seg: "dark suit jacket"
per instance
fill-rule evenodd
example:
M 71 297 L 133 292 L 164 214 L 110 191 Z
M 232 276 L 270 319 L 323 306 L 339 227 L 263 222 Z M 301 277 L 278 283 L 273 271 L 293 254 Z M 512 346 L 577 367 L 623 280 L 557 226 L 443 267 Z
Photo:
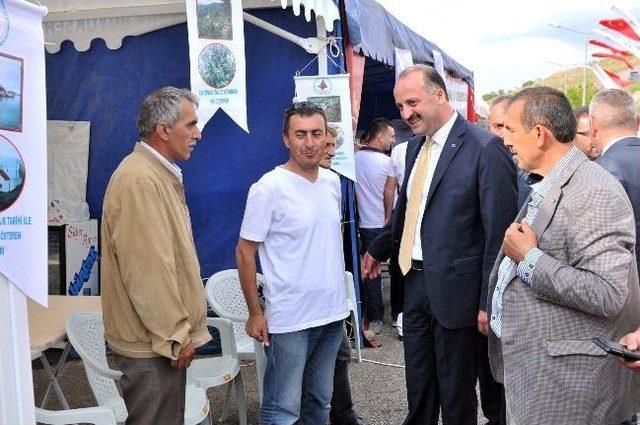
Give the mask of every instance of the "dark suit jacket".
M 430 187 L 424 216 L 421 226 L 421 234 L 424 268 L 424 278 L 431 310 L 435 318 L 446 328 L 453 329 L 476 325 L 478 309 L 486 309 L 488 278 L 503 240 L 505 231 L 516 215 L 517 192 L 516 183 L 516 169 L 511 156 L 498 137 L 492 135 L 458 116 L 440 155 Z M 406 186 L 414 163 L 425 138 L 415 137 L 408 142 L 404 180 L 392 218 L 381 234 L 370 246 L 369 253 L 378 260 L 386 260 L 391 255 L 397 257 L 403 228 L 407 199 Z
M 636 249 L 635 247 L 637 266 L 640 273 L 640 257 L 638 257 L 640 246 L 640 142 L 640 138 L 636 137 L 627 137 L 620 140 L 613 145 L 601 156 L 594 161 L 607 170 L 621 183 L 627 194 L 631 202 L 635 218 L 636 236 Z

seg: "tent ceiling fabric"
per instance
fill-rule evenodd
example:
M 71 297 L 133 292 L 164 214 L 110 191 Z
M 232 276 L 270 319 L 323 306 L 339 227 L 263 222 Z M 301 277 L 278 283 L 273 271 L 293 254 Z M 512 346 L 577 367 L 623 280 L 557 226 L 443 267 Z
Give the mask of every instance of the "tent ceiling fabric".
M 426 63 L 433 64 L 432 50 L 437 50 L 442 53 L 445 69 L 458 77 L 462 78 L 473 87 L 473 73 L 450 57 L 435 44 L 425 39 L 410 29 L 387 11 L 374 0 L 344 0 L 350 42 L 354 50 L 380 62 L 393 66 L 395 62 L 394 52 L 396 47 L 411 51 L 414 63 Z
M 125 37 L 139 35 L 187 21 L 184 0 L 60 0 L 29 0 L 47 7 L 49 13 L 45 18 L 44 27 L 46 50 L 50 53 L 59 52 L 62 41 L 71 40 L 78 51 L 88 51 L 93 40 L 99 38 L 104 40 L 108 48 L 114 50 L 120 48 Z M 339 19 L 339 10 L 332 0 L 290 0 L 295 15 L 299 16 L 303 5 L 305 9 L 305 19 L 311 21 L 311 11 L 323 18 L 326 31 L 333 31 L 334 21 Z M 287 8 L 289 0 L 243 0 L 243 9 L 249 9 L 281 7 Z

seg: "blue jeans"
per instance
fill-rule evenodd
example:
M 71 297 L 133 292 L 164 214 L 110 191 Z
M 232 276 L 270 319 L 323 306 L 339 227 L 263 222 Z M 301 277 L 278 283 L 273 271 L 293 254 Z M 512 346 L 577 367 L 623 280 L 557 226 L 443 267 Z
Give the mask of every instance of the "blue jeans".
M 343 335 L 343 320 L 325 325 L 294 332 L 269 335 L 270 346 L 265 346 L 266 366 L 263 384 L 263 398 L 258 422 L 262 425 L 290 425 L 299 420 L 306 425 L 325 425 L 328 420 L 333 387 L 333 377 L 337 354 Z

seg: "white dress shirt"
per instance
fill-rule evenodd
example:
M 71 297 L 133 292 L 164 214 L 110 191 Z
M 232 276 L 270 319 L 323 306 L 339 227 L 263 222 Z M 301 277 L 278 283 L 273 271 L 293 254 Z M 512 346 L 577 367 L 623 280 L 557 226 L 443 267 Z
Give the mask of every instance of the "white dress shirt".
M 157 151 L 152 147 L 144 142 L 145 141 L 140 141 L 141 146 L 151 153 L 153 155 L 171 172 L 176 176 L 182 184 L 183 181 L 181 170 L 178 166 L 170 162 Z
M 425 211 L 426 203 L 434 173 L 441 154 L 442 150 L 445 145 L 451 130 L 457 118 L 458 114 L 454 111 L 453 115 L 450 118 L 444 125 L 431 136 L 434 141 L 430 154 L 427 173 L 423 190 L 420 209 L 418 219 L 416 223 L 416 227 L 412 253 L 412 259 L 422 261 L 421 231 L 420 231 L 423 218 Z M 415 165 L 418 163 L 417 158 L 412 168 L 407 185 L 407 197 L 411 192 L 412 185 L 415 172 Z

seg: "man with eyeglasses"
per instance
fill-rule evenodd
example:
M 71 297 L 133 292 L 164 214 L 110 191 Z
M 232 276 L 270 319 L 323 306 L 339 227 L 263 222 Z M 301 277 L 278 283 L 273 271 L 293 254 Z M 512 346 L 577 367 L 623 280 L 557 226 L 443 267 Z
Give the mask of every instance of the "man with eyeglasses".
M 250 188 L 236 252 L 240 280 L 249 311 L 246 332 L 265 345 L 266 365 L 263 386 L 263 395 L 259 417 L 259 424 L 289 425 L 299 421 L 305 424 L 323 424 L 328 422 L 337 352 L 343 336 L 343 321 L 348 315 L 345 290 L 340 209 L 340 183 L 330 171 L 320 168 L 326 149 L 327 120 L 323 109 L 308 102 L 293 104 L 285 112 L 283 127 L 283 140 L 289 151 L 289 160 L 263 176 Z M 264 289 L 265 313 L 260 306 L 256 282 L 256 252 L 259 256 L 266 283 Z
M 577 123 L 576 134 L 574 141 L 575 146 L 579 148 L 589 159 L 594 160 L 600 155 L 599 149 L 593 144 L 590 132 L 590 122 L 589 111 L 587 107 L 583 107 L 573 111 Z

